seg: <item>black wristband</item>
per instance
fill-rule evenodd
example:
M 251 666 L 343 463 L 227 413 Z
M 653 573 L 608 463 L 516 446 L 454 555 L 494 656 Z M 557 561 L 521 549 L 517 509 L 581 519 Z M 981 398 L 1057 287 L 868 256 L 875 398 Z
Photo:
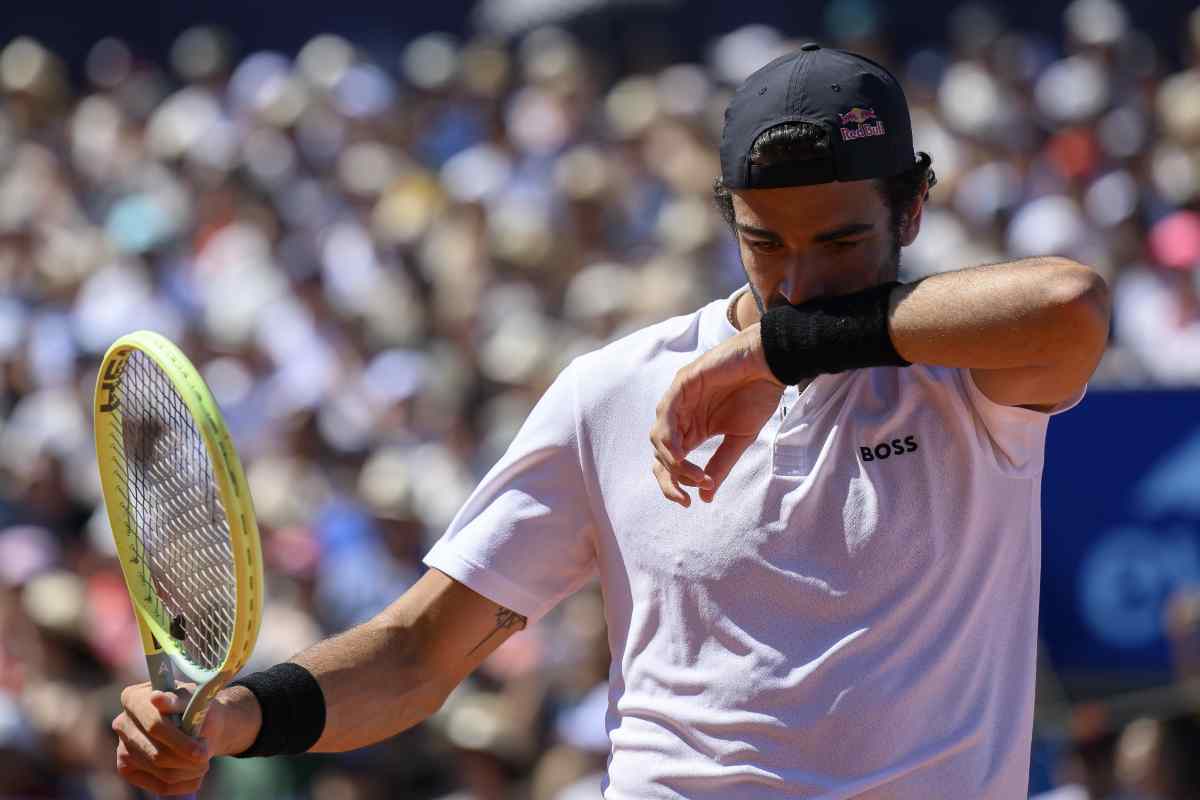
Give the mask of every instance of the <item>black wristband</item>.
M 306 752 L 319 740 L 325 725 L 326 711 L 323 693 L 317 681 L 307 669 L 295 663 L 286 662 L 231 682 L 230 686 L 244 686 L 256 697 L 261 709 L 262 723 L 257 737 L 249 749 L 235 756 L 241 758 L 280 755 L 294 755 Z
M 760 330 L 766 361 L 773 374 L 784 384 L 793 385 L 815 376 L 874 366 L 908 366 L 909 362 L 900 356 L 892 343 L 888 329 L 889 296 L 899 282 L 891 282 L 852 294 L 820 298 L 797 305 L 786 305 L 768 310 L 762 317 Z

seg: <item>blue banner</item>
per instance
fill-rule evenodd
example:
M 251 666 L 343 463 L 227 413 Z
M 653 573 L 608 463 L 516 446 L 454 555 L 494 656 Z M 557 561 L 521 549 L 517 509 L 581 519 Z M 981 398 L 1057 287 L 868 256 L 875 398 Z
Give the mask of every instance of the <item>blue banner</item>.
M 1041 635 L 1052 665 L 1066 678 L 1124 673 L 1137 682 L 1170 679 L 1170 659 L 1164 616 L 1168 600 L 1182 587 L 1200 585 L 1200 392 L 1093 392 L 1075 409 L 1052 419 L 1049 429 L 1043 491 Z

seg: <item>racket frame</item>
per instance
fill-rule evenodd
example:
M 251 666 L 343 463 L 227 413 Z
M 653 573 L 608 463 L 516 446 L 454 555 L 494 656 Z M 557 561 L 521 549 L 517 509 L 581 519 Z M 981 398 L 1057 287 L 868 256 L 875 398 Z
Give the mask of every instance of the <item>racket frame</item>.
M 254 647 L 262 618 L 263 578 L 260 538 L 248 485 L 231 438 L 216 403 L 202 377 L 180 349 L 168 339 L 152 331 L 139 331 L 120 337 L 106 352 L 98 375 L 94 398 L 94 415 L 97 458 L 105 504 L 146 657 L 152 687 L 166 692 L 176 689 L 171 664 L 198 685 L 179 723 L 182 730 L 192 736 L 200 731 L 211 700 L 246 664 Z M 161 369 L 190 413 L 207 450 L 218 492 L 228 519 L 230 549 L 236 578 L 236 610 L 232 636 L 221 666 L 215 670 L 204 669 L 184 658 L 181 643 L 172 636 L 168 612 L 145 579 L 137 560 L 138 539 L 122 487 L 120 462 L 125 457 L 117 386 L 128 359 L 137 350 Z

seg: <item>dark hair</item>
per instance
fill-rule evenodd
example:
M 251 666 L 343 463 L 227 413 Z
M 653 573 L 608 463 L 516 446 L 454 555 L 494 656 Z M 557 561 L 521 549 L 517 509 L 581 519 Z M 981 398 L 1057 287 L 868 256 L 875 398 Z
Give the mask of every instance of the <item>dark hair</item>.
M 829 158 L 829 144 L 825 128 L 807 122 L 791 122 L 772 127 L 758 136 L 751 149 L 750 159 L 753 164 L 762 166 L 775 165 L 792 161 Z M 923 151 L 918 153 L 912 168 L 891 177 L 875 180 L 876 186 L 890 211 L 892 231 L 897 236 L 905 213 L 911 208 L 927 178 L 929 183 L 925 188 L 925 200 L 929 191 L 936 183 L 936 176 L 932 168 L 932 158 Z M 719 177 L 714 180 L 713 189 L 714 202 L 725 221 L 733 228 L 735 222 L 732 196 Z

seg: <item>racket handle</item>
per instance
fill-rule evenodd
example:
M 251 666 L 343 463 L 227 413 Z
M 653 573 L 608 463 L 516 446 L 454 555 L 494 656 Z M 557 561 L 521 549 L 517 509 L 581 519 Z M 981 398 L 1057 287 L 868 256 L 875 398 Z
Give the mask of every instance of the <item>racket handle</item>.
M 146 655 L 146 660 L 149 673 L 151 686 L 156 690 L 173 692 L 176 688 L 172 666 L 169 656 L 161 650 L 155 653 Z
M 155 689 L 161 691 L 174 692 L 176 688 L 173 669 L 168 655 L 161 650 L 156 653 L 146 655 L 146 659 L 150 677 L 151 686 Z M 180 714 L 172 714 L 167 716 L 168 720 L 177 727 L 182 727 L 182 718 Z M 172 796 L 176 800 L 196 800 L 196 794 Z
M 156 691 L 173 692 L 177 689 L 169 656 L 161 650 L 157 653 L 145 655 L 149 672 L 151 685 Z M 181 716 L 177 714 L 171 714 L 166 718 L 177 727 L 181 727 Z

